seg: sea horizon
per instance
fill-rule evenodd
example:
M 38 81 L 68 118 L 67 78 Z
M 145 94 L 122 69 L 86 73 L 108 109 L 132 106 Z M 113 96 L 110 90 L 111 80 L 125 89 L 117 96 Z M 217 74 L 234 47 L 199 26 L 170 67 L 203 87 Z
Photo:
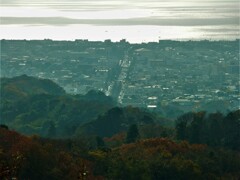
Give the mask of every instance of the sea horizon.
M 42 39 L 65 40 L 86 39 L 90 40 L 103 41 L 110 38 L 113 42 L 125 39 L 130 43 L 156 42 L 162 39 L 183 40 L 202 40 L 206 39 L 213 40 L 233 40 L 239 38 L 239 18 L 240 14 L 239 7 L 239 2 L 235 0 L 225 1 L 224 0 L 218 1 L 212 0 L 208 1 L 204 0 L 188 1 L 167 1 L 163 0 L 159 1 L 153 0 L 149 2 L 145 2 L 140 0 L 134 1 L 114 1 L 110 0 L 102 1 L 98 1 L 94 0 L 90 1 L 70 1 L 62 0 L 58 2 L 54 0 L 47 2 L 42 2 L 38 0 L 31 1 L 27 0 L 19 1 L 10 0 L 1 2 L 0 13 L 1 18 L 0 25 L 0 39 Z

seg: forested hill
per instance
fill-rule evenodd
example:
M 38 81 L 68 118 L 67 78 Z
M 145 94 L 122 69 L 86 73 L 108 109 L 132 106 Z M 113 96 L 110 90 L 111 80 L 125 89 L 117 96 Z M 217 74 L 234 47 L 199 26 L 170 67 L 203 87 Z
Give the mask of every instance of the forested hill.
M 64 138 L 72 137 L 78 135 L 86 134 L 99 135 L 103 137 L 110 136 L 123 131 L 127 131 L 130 125 L 135 124 L 141 125 L 150 123 L 146 121 L 151 121 L 152 124 L 163 124 L 167 122 L 166 119 L 158 117 L 152 114 L 138 108 L 129 107 L 125 108 L 115 108 L 116 104 L 111 97 L 106 96 L 104 93 L 96 91 L 90 91 L 85 95 L 71 95 L 64 93 L 63 89 L 49 80 L 43 80 L 23 75 L 15 78 L 3 78 L 1 84 L 2 92 L 1 111 L 0 118 L 2 124 L 6 124 L 12 129 L 28 135 L 34 134 L 38 134 L 45 137 Z M 115 112 L 115 110 L 119 110 L 120 114 Z
M 23 98 L 25 98 L 31 95 L 42 94 L 62 95 L 66 94 L 65 93 L 64 89 L 52 81 L 47 79 L 40 79 L 33 77 L 32 77 L 25 75 L 15 77 L 11 78 L 2 78 L 0 79 L 1 99 L 8 100 L 17 100 Z
M 39 79 L 23 75 L 18 77 L 8 78 L 1 78 L 1 97 L 0 108 L 1 112 L 0 117 L 1 124 L 7 124 L 9 127 L 25 134 L 38 134 L 43 136 L 60 137 L 68 137 L 74 134 L 75 130 L 78 126 L 95 118 L 100 114 L 103 113 L 115 105 L 112 99 L 99 92 L 92 91 L 85 95 L 75 95 L 75 96 L 66 94 L 62 88 L 50 80 L 44 79 Z

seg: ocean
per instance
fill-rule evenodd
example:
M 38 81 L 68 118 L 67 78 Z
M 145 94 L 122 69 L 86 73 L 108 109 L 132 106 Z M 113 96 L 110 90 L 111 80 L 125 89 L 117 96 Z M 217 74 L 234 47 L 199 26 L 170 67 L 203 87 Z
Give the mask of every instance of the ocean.
M 91 1 L 81 0 L 83 1 L 75 0 L 72 1 L 60 0 L 61 1 L 51 0 L 47 2 L 37 1 L 17 1 L 12 0 L 8 1 L 2 1 L 0 9 L 1 14 L 0 39 L 43 39 L 64 40 L 87 39 L 93 41 L 103 41 L 107 39 L 114 41 L 118 41 L 124 39 L 132 43 L 150 42 L 158 41 L 162 39 L 181 40 L 232 40 L 239 39 L 239 2 L 235 0 L 191 0 L 174 0 L 153 0 L 145 2 L 141 0 L 119 1 L 106 0 L 102 1 L 91 0 Z

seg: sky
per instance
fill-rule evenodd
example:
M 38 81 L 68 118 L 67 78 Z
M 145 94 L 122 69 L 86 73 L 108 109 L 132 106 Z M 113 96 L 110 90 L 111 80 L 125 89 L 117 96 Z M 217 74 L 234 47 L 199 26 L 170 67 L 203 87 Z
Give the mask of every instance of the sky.
M 44 39 L 67 40 L 81 39 L 100 40 L 110 39 L 113 41 L 118 41 L 122 39 L 126 39 L 130 42 L 139 43 L 143 42 L 156 41 L 163 39 L 186 40 L 190 40 L 208 39 L 212 40 L 227 39 L 231 40 L 239 37 L 239 0 L 143 0 L 69 0 L 50 0 L 46 1 L 32 0 L 1 0 L 0 13 L 0 39 Z

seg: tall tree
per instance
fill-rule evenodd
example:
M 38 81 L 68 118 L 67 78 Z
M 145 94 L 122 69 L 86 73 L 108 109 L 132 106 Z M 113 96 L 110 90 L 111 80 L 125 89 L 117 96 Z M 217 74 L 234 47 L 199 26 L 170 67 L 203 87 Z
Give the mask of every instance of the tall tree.
M 139 137 L 139 133 L 138 128 L 136 124 L 134 124 L 130 126 L 128 130 L 126 139 L 126 143 L 131 143 L 136 142 L 136 141 Z
M 225 126 L 224 131 L 224 145 L 229 148 L 236 150 L 240 150 L 240 110 L 236 110 L 238 111 L 231 112 L 225 117 L 224 122 L 223 120 Z
M 188 113 L 183 115 L 179 117 L 176 121 L 176 128 L 177 138 L 181 140 L 185 140 L 189 138 L 189 134 L 188 130 L 190 125 L 193 120 L 194 116 L 194 113 L 190 112 Z

